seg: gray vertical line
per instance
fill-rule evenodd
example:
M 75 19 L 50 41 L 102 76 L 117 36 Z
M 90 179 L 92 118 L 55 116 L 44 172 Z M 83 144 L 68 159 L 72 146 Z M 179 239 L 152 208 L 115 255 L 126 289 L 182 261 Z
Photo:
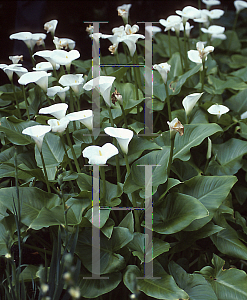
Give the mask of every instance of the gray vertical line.
M 153 277 L 153 240 L 152 236 L 153 214 L 152 192 L 152 166 L 156 167 L 161 165 L 137 165 L 140 166 L 145 167 L 145 241 L 144 262 L 144 277 L 142 278 L 137 277 L 139 278 L 137 279 L 160 279 L 160 277 Z
M 92 100 L 93 122 L 93 134 L 94 136 L 98 136 L 100 132 L 100 95 L 98 91 L 97 91 L 95 87 L 99 86 L 100 66 L 100 51 L 99 30 L 99 22 L 93 22 L 93 29 L 92 56 L 92 73 L 93 81 Z
M 144 22 L 145 24 L 145 68 L 144 75 L 145 73 L 144 79 L 145 77 L 145 121 L 144 119 L 145 127 L 145 135 L 148 135 L 153 134 L 153 116 L 152 85 L 152 31 L 150 35 L 146 27 L 149 26 L 153 27 L 152 26 L 152 22 Z

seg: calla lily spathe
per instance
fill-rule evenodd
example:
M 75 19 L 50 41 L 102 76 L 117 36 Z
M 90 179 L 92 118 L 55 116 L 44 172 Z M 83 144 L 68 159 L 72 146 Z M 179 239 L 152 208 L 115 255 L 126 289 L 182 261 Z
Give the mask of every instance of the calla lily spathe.
M 153 65 L 153 69 L 157 70 L 160 74 L 165 84 L 167 81 L 167 75 L 170 70 L 171 66 L 167 63 L 159 63 L 161 64 L 157 64 Z
M 51 87 L 47 89 L 47 93 L 48 97 L 53 97 L 57 94 L 62 101 L 65 102 L 66 93 L 69 89 L 69 87 L 68 87 L 55 86 Z
M 28 48 L 30 48 L 32 51 L 36 43 L 40 43 L 39 44 L 43 43 L 44 39 L 46 38 L 46 34 L 42 33 L 34 33 L 34 34 L 30 32 L 20 32 L 12 34 L 11 34 L 9 38 L 12 39 L 20 40 L 24 41 Z
M 184 7 L 182 11 L 180 10 L 176 10 L 176 13 L 181 16 L 183 20 L 182 20 L 184 24 L 186 23 L 188 19 L 191 19 L 200 18 L 201 12 L 196 8 L 191 6 L 187 6 L 185 7 Z
M 48 87 L 48 76 L 52 75 L 51 74 L 47 74 L 47 72 L 43 71 L 32 71 L 34 72 L 29 72 L 24 74 L 19 78 L 18 83 L 22 85 L 25 85 L 31 83 L 35 83 L 38 85 L 46 92 Z
M 247 3 L 246 1 L 236 0 L 235 2 L 234 0 L 234 5 L 236 9 L 236 13 L 238 13 L 242 10 L 246 8 L 247 8 Z
M 50 57 L 54 62 L 60 65 L 65 65 L 66 67 L 71 65 L 72 61 L 80 57 L 80 54 L 78 50 L 72 50 L 68 51 L 62 50 L 53 50 Z
M 205 12 L 208 16 L 210 19 L 218 19 L 222 16 L 224 15 L 224 10 L 218 9 L 215 9 L 211 10 L 205 10 Z
M 110 93 L 112 86 L 113 83 L 116 78 L 112 76 L 99 76 L 97 77 L 92 79 L 86 83 L 83 87 L 84 89 L 88 91 L 93 89 L 94 88 L 100 92 L 102 96 L 108 106 L 111 106 L 110 95 Z
M 222 3 L 218 0 L 202 0 L 203 3 L 206 4 L 207 9 L 210 9 L 210 7 L 215 5 L 219 5 Z
M 193 62 L 198 63 L 196 64 L 202 63 L 202 59 L 207 60 L 207 56 L 209 53 L 214 51 L 214 47 L 212 46 L 208 46 L 204 48 L 204 46 L 205 42 L 197 42 L 196 46 L 197 48 L 197 50 L 189 50 L 188 53 L 188 58 Z
M 66 116 L 65 115 L 68 108 L 68 104 L 64 103 L 57 103 L 59 104 L 54 104 L 50 106 L 43 108 L 42 107 L 39 111 L 39 114 L 49 114 L 53 116 L 58 119 L 61 119 Z
M 66 115 L 65 117 L 64 117 L 60 119 L 50 119 L 46 122 L 51 126 L 51 131 L 54 132 L 63 133 L 67 127 L 70 121 L 69 118 L 68 119 Z
M 33 58 L 36 55 L 42 57 L 52 64 L 54 70 L 55 67 L 56 69 L 56 65 L 57 65 L 55 61 L 52 60 L 51 56 L 53 52 L 52 50 L 41 50 L 43 51 L 39 51 L 33 54 Z
M 13 73 L 15 73 L 20 77 L 24 74 L 28 72 L 29 71 L 25 68 L 21 66 L 23 65 L 19 64 L 12 64 L 10 65 L 0 66 L 7 75 L 10 81 L 12 81 L 13 77 Z
M 107 143 L 101 147 L 99 146 L 89 146 L 85 148 L 82 152 L 83 157 L 85 157 L 89 159 L 89 164 L 104 165 L 105 165 L 108 159 L 118 154 L 118 149 L 114 145 L 110 143 Z
M 9 58 L 12 62 L 14 64 L 18 64 L 19 61 L 23 61 L 23 55 L 15 55 L 13 56 L 9 56 Z
M 207 28 L 201 28 L 201 31 L 205 33 L 209 34 L 209 35 L 211 39 L 211 40 L 217 38 L 222 39 L 226 39 L 226 36 L 224 35 L 225 27 L 220 26 L 216 25 L 212 25 Z
M 128 23 L 129 11 L 132 5 L 133 4 L 124 4 L 122 5 L 117 7 L 118 15 L 122 17 L 124 21 L 124 23 Z
M 47 32 L 47 33 L 51 32 L 53 36 L 56 29 L 58 22 L 57 20 L 52 20 L 50 21 L 45 23 L 44 26 L 44 30 L 48 31 Z
M 229 108 L 223 105 L 215 104 L 208 108 L 207 112 L 208 111 L 211 114 L 219 116 L 217 117 L 219 118 L 222 116 L 220 115 L 227 113 L 229 110 Z
M 53 42 L 56 47 L 56 49 L 60 50 L 61 49 L 68 49 L 73 50 L 75 47 L 75 41 L 71 39 L 67 38 L 62 38 L 54 37 Z
M 120 146 L 120 147 L 124 154 L 127 154 L 128 152 L 128 147 L 129 143 L 133 137 L 133 131 L 128 129 L 122 128 L 106 127 L 104 130 L 106 134 L 116 138 Z
M 181 137 L 184 133 L 184 127 L 180 121 L 179 122 L 178 118 L 174 118 L 171 122 L 167 121 L 167 123 L 169 127 L 171 136 L 176 136 L 174 135 L 178 132 Z
M 31 136 L 36 144 L 38 149 L 41 153 L 42 150 L 42 147 L 43 139 L 46 133 L 49 133 L 47 132 L 51 131 L 51 126 L 47 125 L 36 125 L 31 127 L 25 128 L 22 132 L 22 134 L 25 134 Z
M 93 127 L 93 111 L 91 110 L 84 110 L 82 111 L 81 111 L 70 113 L 67 116 L 67 117 L 70 121 L 74 121 L 78 120 L 79 121 L 83 124 L 90 130 L 92 131 Z
M 35 65 L 37 66 L 33 67 L 33 70 L 38 71 L 52 71 L 53 69 L 53 67 L 51 63 L 49 62 L 41 62 L 37 64 Z M 60 67 L 57 63 L 56 65 L 56 69 L 57 71 Z
M 190 114 L 195 105 L 202 95 L 204 93 L 194 93 L 192 94 L 191 94 L 187 96 L 183 99 L 182 104 L 185 110 L 187 117 Z
M 81 92 L 83 88 L 84 78 L 83 79 L 83 74 L 66 74 L 60 77 L 62 78 L 59 79 L 59 83 L 64 86 L 69 87 L 73 88 L 72 89 L 78 97 Z
M 161 19 L 160 18 L 159 23 L 165 27 L 165 31 L 167 31 L 173 28 L 174 28 L 175 31 L 177 35 L 179 34 L 180 30 L 180 25 L 182 22 L 182 18 L 180 16 L 176 15 L 171 15 L 165 20 L 166 19 Z

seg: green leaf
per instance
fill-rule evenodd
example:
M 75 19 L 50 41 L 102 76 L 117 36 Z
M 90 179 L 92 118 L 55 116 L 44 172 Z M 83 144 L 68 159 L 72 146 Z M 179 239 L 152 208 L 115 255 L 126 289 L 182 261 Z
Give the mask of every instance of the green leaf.
M 208 89 L 207 92 L 215 94 L 221 94 L 223 93 L 225 89 L 232 89 L 237 90 L 237 91 L 246 89 L 247 85 L 238 78 L 237 77 L 235 78 L 230 77 L 225 81 L 215 77 L 216 76 L 210 75 L 208 77 L 208 83 L 214 88 L 209 91 Z
M 237 178 L 234 176 L 198 176 L 186 181 L 180 185 L 180 192 L 191 196 L 195 198 L 201 202 L 207 209 L 210 215 L 200 220 L 196 220 L 190 225 L 185 229 L 191 231 L 197 230 L 202 227 L 206 224 L 213 218 L 214 214 L 219 207 L 225 199 L 229 193 L 234 184 L 237 182 Z
M 143 234 L 135 231 L 133 239 L 128 245 L 128 246 L 132 252 L 133 255 L 138 257 L 141 261 L 143 263 L 147 263 L 151 261 L 151 260 L 147 260 L 148 255 L 147 251 L 147 249 L 145 253 L 146 245 L 145 247 L 146 239 L 148 239 L 148 235 Z M 153 238 L 153 247 L 152 260 L 165 252 L 169 252 L 170 247 L 169 243 L 163 241 L 157 238 Z
M 137 293 L 136 287 L 147 295 L 156 299 L 172 300 L 179 299 L 190 299 L 186 292 L 179 288 L 176 284 L 172 276 L 167 274 L 158 262 L 155 259 L 153 265 L 154 268 L 154 279 L 149 278 L 145 279 L 142 272 L 141 272 L 137 266 L 133 265 L 128 265 L 125 273 L 123 279 L 124 283 L 129 290 L 133 293 Z M 144 279 L 136 279 L 142 277 L 144 278 Z M 155 277 L 160 277 L 157 280 Z M 137 282 L 135 286 L 135 281 Z
M 224 262 L 221 258 L 214 254 L 213 257 L 212 262 L 215 268 L 207 266 L 200 270 L 200 272 L 205 278 L 212 286 L 218 299 L 226 300 L 233 299 L 242 300 L 246 300 L 247 296 L 247 286 L 246 284 L 247 280 L 247 276 L 245 272 L 234 268 L 228 269 L 223 269 Z
M 216 133 L 217 132 L 222 131 L 221 127 L 216 124 L 213 123 L 209 124 L 198 124 L 196 125 L 192 124 L 184 125 L 184 135 L 180 137 L 177 133 L 175 137 L 175 142 L 173 159 L 178 158 L 183 161 L 186 161 L 190 159 L 190 150 L 191 148 L 201 144 L 204 139 Z
M 187 274 L 187 272 L 180 266 L 173 261 L 171 261 L 168 266 L 171 274 L 175 280 L 178 286 L 182 289 L 188 294 L 190 298 L 188 299 L 193 300 L 218 300 L 218 299 L 215 294 L 212 287 L 204 278 L 201 274 Z
M 213 152 L 216 157 L 216 160 L 212 160 L 210 164 L 209 163 L 208 171 L 213 175 L 232 175 L 238 172 L 238 171 L 242 166 L 243 165 L 242 158 L 247 152 L 246 141 L 244 141 L 237 139 L 231 138 L 231 139 L 224 143 L 220 144 L 214 144 L 213 147 Z
M 241 79 L 245 82 L 247 81 L 247 67 L 243 68 L 242 68 L 236 71 L 230 73 L 230 75 L 236 76 L 237 77 Z
M 234 95 L 225 101 L 225 105 L 231 109 L 233 111 L 239 114 L 241 114 L 247 111 L 247 89 L 246 89 L 244 90 L 243 90 Z
M 162 202 L 161 204 L 154 208 L 153 226 L 153 230 L 159 233 L 164 234 L 172 234 L 180 231 L 188 226 L 194 220 L 203 218 L 208 216 L 208 212 L 206 208 L 195 198 L 191 196 L 186 195 L 177 193 L 170 193 Z
M 167 174 L 166 170 L 168 162 L 170 151 L 170 147 L 163 147 L 162 150 L 153 151 L 145 155 L 136 161 L 131 167 L 131 172 L 124 184 L 124 192 L 131 193 L 136 190 L 142 189 L 142 194 L 145 198 L 145 187 L 148 185 L 145 182 L 145 166 L 154 165 L 152 168 L 152 176 L 149 180 L 150 187 L 152 186 L 154 194 L 157 189 L 159 184 L 166 182 L 167 178 Z

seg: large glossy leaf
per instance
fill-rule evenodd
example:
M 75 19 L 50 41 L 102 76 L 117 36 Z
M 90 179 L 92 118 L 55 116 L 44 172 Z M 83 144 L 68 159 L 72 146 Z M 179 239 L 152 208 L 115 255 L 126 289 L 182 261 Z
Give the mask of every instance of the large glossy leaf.
M 20 200 L 22 204 L 21 213 L 21 222 L 27 226 L 30 226 L 31 224 L 39 214 L 43 207 L 50 209 L 60 204 L 60 199 L 58 195 L 44 192 L 44 191 L 34 187 L 19 187 Z M 0 204 L 1 204 L 0 208 L 4 210 L 3 213 L 5 213 L 8 208 L 13 214 L 14 210 L 13 199 L 17 208 L 16 187 L 10 187 L 6 188 L 0 188 Z
M 247 276 L 245 272 L 234 268 L 228 269 L 223 269 L 224 264 L 224 260 L 214 254 L 212 261 L 214 267 L 207 266 L 200 270 L 200 272 L 205 278 L 212 286 L 218 299 L 225 300 L 235 299 L 238 300 L 247 300 Z
M 228 107 L 233 111 L 240 114 L 245 112 L 246 110 L 247 112 L 247 89 L 245 89 L 234 95 L 225 101 L 225 105 Z
M 137 279 L 140 278 L 144 278 L 144 274 L 140 271 L 138 267 L 134 265 L 128 265 L 125 273 L 123 279 L 124 283 L 129 290 L 133 293 L 137 292 L 135 287 L 137 286 L 138 289 L 143 292 L 147 295 L 156 299 L 172 300 L 179 299 L 189 299 L 188 294 L 177 286 L 172 276 L 167 274 L 158 262 L 155 259 L 153 264 L 154 270 L 154 276 L 153 274 L 154 279 L 150 278 L 144 279 Z M 135 280 L 137 282 L 135 285 Z
M 136 190 L 142 189 L 142 196 L 145 197 L 145 186 L 147 185 L 147 181 L 145 184 L 145 166 L 154 165 L 152 168 L 152 177 L 149 178 L 149 183 L 150 187 L 152 186 L 153 193 L 155 193 L 159 184 L 166 182 L 167 178 L 167 172 L 166 172 L 170 151 L 170 147 L 166 147 L 164 146 L 162 150 L 153 151 L 145 155 L 139 159 L 133 164 L 132 163 L 131 172 L 124 185 L 124 191 L 127 193 L 131 193 Z
M 111 273 L 103 275 L 102 277 L 107 277 L 107 279 L 86 279 L 83 277 L 92 277 L 92 274 L 88 272 L 84 271 L 79 275 L 79 279 L 78 284 L 80 288 L 81 294 L 83 297 L 92 299 L 98 297 L 111 291 L 116 288 L 121 281 L 122 279 L 122 273 L 120 272 Z
M 194 197 L 183 194 L 175 193 L 170 193 L 162 202 L 162 203 L 154 208 L 153 226 L 153 230 L 159 233 L 164 234 L 172 234 L 181 230 L 187 227 L 194 220 L 203 218 L 208 216 L 208 212 L 204 205 Z
M 212 219 L 214 214 L 219 207 L 225 199 L 229 193 L 234 184 L 236 183 L 237 179 L 235 176 L 198 176 L 184 182 L 180 187 L 180 192 L 194 197 L 200 201 L 207 209 L 210 215 L 202 219 L 193 221 L 191 225 L 186 228 L 186 230 L 193 231 L 198 229 L 202 227 Z
M 133 240 L 128 244 L 128 246 L 131 250 L 133 255 L 138 257 L 141 261 L 142 263 L 146 263 L 150 262 L 145 258 L 145 254 L 147 258 L 148 253 L 146 252 L 145 251 L 145 247 L 146 239 L 148 239 L 148 235 L 143 234 L 135 231 Z M 169 243 L 163 241 L 157 238 L 153 238 L 153 248 L 152 259 L 153 259 L 165 252 L 169 251 L 170 246 Z
M 25 145 L 29 144 L 33 142 L 32 138 L 27 135 L 22 134 L 22 131 L 26 128 L 32 126 L 37 125 L 37 123 L 33 121 L 20 121 L 13 122 L 8 118 L 3 117 L 5 118 L 1 118 L 0 123 L 0 131 L 5 133 L 9 141 L 16 145 Z
M 117 272 L 125 267 L 125 260 L 121 255 L 114 252 L 115 244 L 116 240 L 113 240 L 113 238 L 109 239 L 102 234 L 100 234 L 100 261 L 96 261 L 92 261 L 92 232 L 91 228 L 87 228 L 79 234 L 77 245 L 75 251 L 88 271 L 92 272 L 92 263 L 100 264 L 100 274 L 105 274 L 115 272 Z M 129 242 L 123 235 L 121 239 L 125 241 L 124 243 Z M 119 235 L 118 238 L 121 238 Z
M 209 166 L 208 171 L 213 175 L 232 175 L 238 172 L 238 171 L 242 166 L 243 165 L 242 158 L 247 152 L 247 145 L 246 141 L 244 141 L 237 139 L 233 138 L 222 144 L 217 144 L 213 145 L 213 152 L 216 157 L 216 160 L 212 160 Z
M 201 274 L 189 274 L 180 266 L 173 261 L 172 260 L 169 264 L 169 270 L 171 274 L 175 280 L 178 286 L 182 289 L 188 294 L 190 298 L 188 299 L 193 300 L 218 300 L 218 299 L 215 294 L 212 287 L 205 279 Z
M 11 247 L 13 242 L 15 241 L 14 234 L 16 230 L 16 226 L 15 222 L 14 217 L 13 215 L 7 216 L 6 214 L 6 217 L 0 221 L 0 255 L 4 255 L 8 253 L 9 253 L 9 247 Z
M 217 132 L 222 131 L 221 127 L 216 124 L 213 123 L 209 124 L 201 124 L 193 125 L 195 124 L 185 125 L 184 128 L 184 135 L 182 136 L 176 135 L 175 140 L 175 146 L 173 159 L 178 158 L 183 161 L 185 161 L 189 160 L 190 156 L 190 150 L 191 148 L 201 144 L 204 139 L 216 133 Z

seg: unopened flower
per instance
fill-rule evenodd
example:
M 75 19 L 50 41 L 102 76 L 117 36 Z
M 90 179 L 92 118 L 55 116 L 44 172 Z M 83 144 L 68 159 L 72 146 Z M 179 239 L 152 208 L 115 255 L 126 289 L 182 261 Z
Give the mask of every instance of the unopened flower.
M 184 127 L 180 121 L 179 122 L 178 118 L 174 118 L 171 122 L 167 121 L 167 123 L 169 126 L 170 131 L 171 135 L 171 136 L 175 136 L 175 135 L 178 131 L 180 136 L 182 136 L 184 133 Z
M 79 96 L 83 88 L 84 81 L 83 74 L 66 74 L 60 77 L 62 78 L 59 79 L 59 83 L 64 86 L 71 87 L 73 91 L 74 91 L 77 96 Z
M 50 21 L 45 23 L 44 26 L 44 30 L 48 31 L 47 32 L 47 33 L 51 32 L 53 36 L 56 29 L 58 22 L 57 20 L 52 20 Z
M 67 38 L 62 38 L 54 37 L 53 43 L 55 44 L 56 48 L 56 49 L 60 50 L 61 49 L 68 49 L 73 50 L 75 47 L 75 41 L 71 39 Z
M 221 105 L 215 104 L 208 108 L 208 110 L 207 110 L 210 114 L 217 115 L 218 118 L 220 118 L 222 114 L 224 114 L 228 112 L 229 110 L 229 108 L 223 105 Z
M 116 88 L 115 87 L 115 91 L 112 93 L 111 98 L 112 103 L 115 105 L 116 102 L 120 102 L 122 104 L 123 102 L 122 95 L 119 93 L 118 92 Z
M 68 107 L 68 104 L 64 103 L 57 103 L 59 104 L 54 104 L 50 106 L 43 108 L 42 107 L 39 111 L 39 114 L 49 114 L 53 116 L 58 119 L 61 119 L 66 116 L 65 115 Z
M 128 146 L 133 136 L 133 131 L 128 129 L 122 128 L 106 127 L 104 130 L 106 134 L 116 138 L 120 146 L 120 147 L 124 154 L 127 154 L 128 152 Z
M 46 93 L 48 86 L 48 76 L 52 75 L 51 74 L 47 74 L 47 72 L 43 71 L 32 71 L 34 72 L 29 72 L 24 74 L 19 78 L 18 83 L 22 85 L 25 85 L 33 82 L 40 86 Z
M 90 35 L 94 34 L 93 33 L 93 27 L 90 23 L 88 27 L 86 27 L 86 32 Z
M 210 138 L 208 136 L 208 146 L 207 150 L 206 159 L 210 159 L 212 152 L 212 142 Z
M 117 154 L 118 154 L 118 149 L 114 145 L 110 143 L 107 143 L 101 147 L 99 146 L 89 146 L 85 148 L 82 152 L 83 157 L 85 157 L 89 159 L 89 164 L 103 165 L 107 163 L 105 162 L 110 158 Z
M 41 285 L 41 289 L 44 294 L 46 294 L 47 293 L 49 289 L 49 285 L 45 283 L 42 283 Z
M 117 7 L 118 15 L 122 17 L 125 24 L 126 23 L 128 22 L 129 11 L 132 5 L 133 4 L 124 4 L 122 5 Z
M 170 70 L 171 66 L 167 63 L 161 63 L 159 64 L 155 64 L 153 67 L 153 69 L 157 70 L 160 74 L 165 84 L 167 81 L 167 75 Z
M 190 114 L 195 105 L 202 95 L 204 93 L 194 93 L 192 94 L 191 94 L 187 96 L 183 99 L 182 104 L 185 110 L 187 117 Z
M 60 119 L 50 119 L 46 122 L 51 126 L 51 130 L 52 132 L 56 132 L 60 133 L 64 132 L 68 125 L 70 121 L 68 117 L 66 116 Z
M 46 133 L 47 133 L 51 130 L 51 126 L 47 125 L 36 125 L 31 127 L 25 128 L 22 132 L 22 134 L 24 134 L 28 135 L 32 137 L 37 146 L 39 151 L 41 152 L 42 148 L 43 139 Z
M 10 253 L 6 253 L 5 256 L 5 258 L 10 259 L 11 258 L 11 254 Z
M 109 46 L 108 50 L 110 51 L 112 55 L 115 53 L 118 47 L 118 44 L 111 44 L 113 45 Z
M 81 295 L 79 287 L 70 287 L 68 291 L 72 298 L 75 299 L 79 299 Z
M 57 94 L 62 101 L 65 102 L 66 92 L 67 91 L 69 90 L 69 87 L 53 86 L 54 87 L 47 88 L 47 93 L 48 97 L 53 97 Z
M 16 55 L 14 56 L 9 56 L 9 58 L 12 62 L 14 64 L 18 64 L 19 61 L 23 61 L 23 55 Z
M 247 3 L 246 1 L 236 0 L 235 2 L 234 0 L 234 5 L 236 9 L 236 13 L 238 13 L 242 10 L 246 8 L 247 8 Z
M 84 111 L 80 111 L 67 114 L 67 118 L 71 121 L 75 121 L 77 120 L 81 122 L 83 124 L 90 130 L 94 129 L 93 128 L 93 111 L 91 110 L 82 110 Z
M 101 76 L 94 78 L 87 82 L 83 87 L 84 89 L 88 91 L 93 89 L 94 88 L 100 92 L 103 98 L 108 106 L 111 106 L 110 97 L 110 93 L 112 86 L 113 82 L 116 78 L 112 76 Z

